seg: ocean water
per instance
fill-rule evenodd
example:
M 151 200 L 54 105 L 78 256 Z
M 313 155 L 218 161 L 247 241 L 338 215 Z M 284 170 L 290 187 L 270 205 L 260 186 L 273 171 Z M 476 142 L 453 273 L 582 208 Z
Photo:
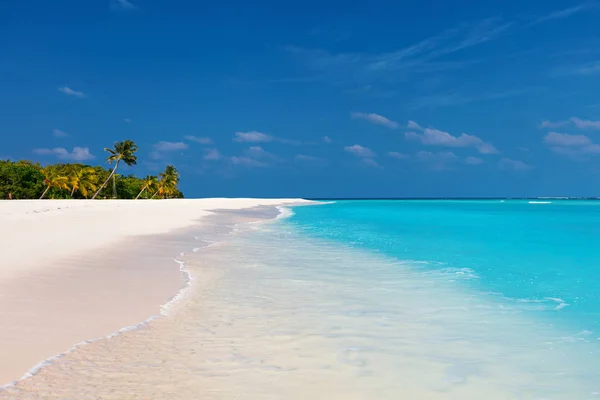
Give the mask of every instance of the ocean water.
M 600 202 L 554 201 L 545 204 L 508 201 L 346 201 L 282 210 L 281 218 L 260 223 L 272 211 L 247 211 L 216 216 L 194 234 L 197 245 L 176 259 L 192 278 L 190 290 L 161 317 L 132 331 L 85 345 L 46 366 L 34 376 L 0 392 L 0 399 L 249 399 L 342 399 L 347 400 L 394 399 L 555 399 L 600 399 L 600 245 Z
M 468 350 L 452 361 L 456 367 L 450 374 L 449 382 L 468 386 L 469 374 L 486 376 L 492 392 L 495 386 L 503 386 L 520 398 L 600 398 L 600 202 L 567 200 L 534 201 L 526 200 L 446 201 L 400 201 L 341 201 L 316 207 L 297 207 L 294 216 L 285 222 L 300 235 L 379 255 L 397 265 L 386 268 L 361 268 L 347 273 L 353 276 L 359 289 L 361 281 L 379 286 L 397 306 L 409 303 L 424 324 L 431 324 L 421 342 L 442 341 L 448 346 L 437 355 L 443 357 L 452 352 L 453 342 L 469 342 Z M 412 291 L 395 290 L 396 285 L 408 278 L 413 282 Z M 398 316 L 391 310 L 380 309 L 381 315 L 391 319 Z M 415 295 L 432 297 L 422 304 L 409 297 Z M 492 373 L 496 367 L 507 368 L 506 375 Z M 491 355 L 486 349 L 495 345 L 497 350 Z

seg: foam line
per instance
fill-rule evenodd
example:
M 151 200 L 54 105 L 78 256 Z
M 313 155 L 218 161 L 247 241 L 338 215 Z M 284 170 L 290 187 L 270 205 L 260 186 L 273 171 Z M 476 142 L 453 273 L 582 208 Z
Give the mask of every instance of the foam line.
M 138 329 L 148 324 L 160 316 L 155 315 L 153 315 L 140 323 L 124 327 L 103 337 L 99 337 L 82 341 L 74 345 L 65 351 L 50 357 L 40 362 L 30 369 L 20 378 L 0 386 L 0 391 L 7 389 L 14 386 L 21 381 L 32 377 L 39 373 L 44 368 L 52 364 L 56 361 L 83 346 L 100 340 L 113 338 L 121 334 Z M 160 306 L 160 315 L 167 316 L 174 305 L 183 299 L 190 289 L 193 278 L 188 269 L 185 262 L 178 259 L 173 260 L 179 264 L 179 270 L 183 273 L 186 278 L 183 286 L 176 295 L 171 298 L 168 302 Z M 184 256 L 185 252 L 179 255 Z

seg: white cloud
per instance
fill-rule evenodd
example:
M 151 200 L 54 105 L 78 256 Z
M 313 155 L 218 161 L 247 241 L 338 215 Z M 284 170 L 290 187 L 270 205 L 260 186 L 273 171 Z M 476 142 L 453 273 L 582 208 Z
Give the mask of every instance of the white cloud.
M 588 155 L 595 154 L 600 154 L 600 145 L 593 143 L 592 139 L 585 135 L 575 135 L 553 132 L 549 132 L 544 138 L 544 142 L 554 153 L 572 158 L 578 160 L 584 160 Z
M 221 153 L 216 149 L 206 149 L 205 151 L 204 160 L 213 161 L 215 161 L 221 159 L 222 157 Z
M 409 121 L 408 126 L 416 129 L 420 129 L 423 133 L 418 133 L 413 131 L 405 133 L 405 137 L 410 140 L 417 140 L 426 145 L 449 147 L 473 147 L 483 154 L 495 154 L 499 152 L 492 144 L 484 142 L 483 140 L 476 136 L 463 133 L 459 136 L 454 136 L 447 132 L 431 128 L 421 128 L 415 121 Z
M 483 159 L 478 157 L 474 157 L 470 156 L 470 157 L 465 158 L 465 163 L 471 165 L 479 165 L 484 163 L 484 161 Z
M 192 141 L 198 143 L 202 145 L 206 145 L 211 144 L 213 143 L 210 137 L 199 137 L 191 135 L 188 135 L 184 137 L 185 140 Z
M 153 145 L 153 146 L 156 151 L 163 152 L 169 152 L 173 151 L 184 150 L 188 148 L 188 144 L 181 142 L 175 142 L 161 141 L 157 143 Z
M 492 144 L 488 143 L 483 143 L 482 145 L 476 146 L 478 151 L 482 154 L 498 154 L 499 152 Z
M 57 129 L 53 129 L 52 132 L 55 137 L 65 137 L 70 136 L 67 133 L 61 130 Z
M 567 126 L 572 125 L 579 129 L 600 129 L 600 121 L 588 120 L 581 119 L 577 117 L 572 117 L 567 120 L 554 122 L 547 120 L 542 121 L 539 128 L 549 128 L 553 129 Z
M 156 160 L 161 159 L 165 157 L 166 153 L 170 153 L 172 152 L 186 150 L 188 147 L 187 143 L 180 142 L 175 142 L 161 141 L 153 144 L 154 151 L 150 154 L 150 158 Z
M 437 153 L 426 151 L 420 151 L 416 154 L 416 158 L 422 161 L 428 161 L 432 160 L 439 161 L 441 160 L 446 161 L 456 160 L 459 158 L 454 153 L 449 151 L 447 152 L 435 152 Z
M 59 147 L 50 149 L 48 148 L 43 148 L 33 149 L 34 153 L 41 155 L 51 155 L 56 156 L 59 160 L 74 161 L 84 161 L 94 159 L 95 157 L 92 153 L 91 155 L 89 148 L 85 147 L 81 147 L 75 146 L 71 152 L 64 148 Z
M 352 146 L 348 146 L 344 147 L 345 151 L 358 157 L 365 158 L 369 158 L 376 157 L 376 155 L 373 151 L 368 148 L 356 144 Z
M 365 165 L 370 167 L 383 168 L 383 167 L 376 162 L 373 158 L 362 158 L 361 161 L 361 163 Z
M 398 159 L 406 159 L 410 157 L 411 156 L 398 152 L 392 151 L 387 153 L 390 157 Z
M 509 170 L 528 170 L 533 168 L 533 167 L 520 160 L 516 160 L 508 158 L 503 158 L 498 161 L 498 166 L 500 169 Z
M 592 1 L 587 1 L 573 7 L 561 10 L 555 11 L 543 16 L 541 16 L 531 22 L 531 25 L 533 25 L 552 20 L 557 19 L 561 19 L 566 18 L 572 15 L 581 11 L 590 9 L 597 5 Z
M 267 151 L 262 148 L 263 147 L 257 146 L 250 146 L 245 152 L 245 154 L 249 157 L 255 158 L 258 159 L 266 159 L 274 161 L 280 161 L 280 158 L 274 154 Z
M 76 91 L 66 86 L 63 87 L 59 87 L 58 90 L 63 93 L 68 95 L 80 98 L 84 98 L 85 96 L 84 92 Z
M 323 142 L 328 143 L 332 143 L 332 139 L 327 136 L 325 136 L 322 138 Z
M 327 160 L 323 159 L 323 158 L 307 155 L 302 154 L 298 154 L 294 157 L 296 161 L 304 164 L 315 165 L 323 165 L 327 164 Z
M 415 121 L 409 120 L 407 126 L 407 128 L 411 129 L 422 130 L 424 129 L 417 123 Z
M 253 142 L 257 143 L 262 142 L 271 142 L 275 138 L 267 134 L 255 131 L 250 131 L 248 132 L 235 132 L 234 137 L 234 141 L 239 142 Z
M 267 165 L 265 163 L 250 157 L 239 157 L 235 156 L 230 158 L 231 163 L 235 165 L 239 165 L 251 167 L 266 167 Z
M 582 129 L 600 129 L 600 121 L 583 120 L 576 117 L 572 117 L 570 120 L 577 128 Z
M 266 134 L 261 132 L 255 131 L 249 131 L 247 132 L 235 132 L 233 140 L 237 142 L 256 143 L 276 142 L 293 145 L 301 145 L 303 142 L 295 140 L 281 138 Z
M 398 123 L 378 114 L 373 113 L 351 112 L 351 118 L 356 119 L 362 119 L 370 122 L 374 124 L 385 126 L 389 128 L 394 129 L 400 125 Z
M 566 134 L 555 132 L 550 132 L 544 137 L 544 141 L 547 145 L 554 146 L 586 146 L 592 144 L 592 140 L 588 136 L 582 135 L 576 135 Z

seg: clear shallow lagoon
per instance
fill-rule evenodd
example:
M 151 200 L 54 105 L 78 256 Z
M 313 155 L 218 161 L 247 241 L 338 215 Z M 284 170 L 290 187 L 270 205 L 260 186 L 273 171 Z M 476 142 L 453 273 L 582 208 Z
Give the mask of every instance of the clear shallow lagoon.
M 599 318 L 600 202 L 554 201 L 550 204 L 531 204 L 525 201 L 342 201 L 331 204 L 293 208 L 295 214 L 269 223 L 249 223 L 253 212 L 214 218 L 211 226 L 195 233 L 197 247 L 178 259 L 185 262 L 194 280 L 190 290 L 169 315 L 133 331 L 86 345 L 40 371 L 36 376 L 0 394 L 0 399 L 103 398 L 154 399 L 342 399 L 346 400 L 397 399 L 538 399 L 600 399 L 600 339 Z M 254 218 L 267 218 L 259 212 Z
M 423 343 L 445 340 L 448 348 L 437 354 L 452 353 L 453 342 L 470 343 L 456 360 L 458 370 L 468 365 L 462 372 L 451 373 L 450 382 L 468 385 L 469 371 L 499 385 L 505 384 L 515 390 L 515 395 L 525 398 L 600 398 L 600 202 L 565 200 L 408 201 L 375 200 L 371 201 L 341 201 L 321 206 L 296 208 L 294 216 L 284 222 L 301 235 L 376 254 L 399 264 L 388 268 L 357 267 L 353 272 L 358 290 L 361 281 L 379 285 L 397 305 L 409 304 L 425 325 Z M 499 374 L 495 379 L 492 369 L 500 366 L 516 379 L 521 372 L 529 376 L 518 387 Z M 408 278 L 413 282 L 410 291 L 402 290 Z M 430 297 L 421 305 L 414 295 Z M 491 354 L 484 349 L 495 344 L 497 353 Z M 387 314 L 391 320 L 399 315 Z
M 600 201 L 549 200 L 543 202 L 532 200 L 428 201 L 342 201 L 318 207 L 295 208 L 296 215 L 287 222 L 304 234 L 375 252 L 404 261 L 412 260 L 411 266 L 415 272 L 437 274 L 461 281 L 456 287 L 465 287 L 492 298 L 500 304 L 517 308 L 535 318 L 542 317 L 564 329 L 589 332 L 593 339 L 600 339 Z

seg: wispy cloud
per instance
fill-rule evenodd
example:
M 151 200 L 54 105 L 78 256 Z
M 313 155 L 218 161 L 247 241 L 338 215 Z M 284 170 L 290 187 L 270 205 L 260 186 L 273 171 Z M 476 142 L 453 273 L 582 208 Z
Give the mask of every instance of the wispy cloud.
M 188 144 L 181 142 L 177 142 L 161 141 L 157 143 L 153 145 L 153 146 L 156 151 L 167 152 L 173 151 L 184 150 L 188 148 Z
M 70 153 L 67 149 L 61 147 L 51 148 L 38 148 L 33 150 L 34 154 L 45 155 L 51 155 L 56 157 L 61 160 L 70 161 L 85 161 L 94 159 L 95 157 L 90 151 L 88 147 L 77 147 L 76 145 Z
M 384 168 L 372 158 L 362 158 L 361 161 L 361 163 L 367 166 L 371 167 L 380 168 Z
M 398 50 L 376 54 L 368 53 L 335 53 L 322 49 L 310 49 L 293 46 L 283 47 L 287 52 L 295 57 L 309 69 L 317 72 L 322 79 L 337 82 L 347 82 L 353 86 L 368 87 L 375 82 L 401 82 L 407 80 L 410 74 L 438 73 L 453 69 L 466 68 L 474 63 L 470 60 L 449 61 L 445 60 L 439 61 L 438 58 L 487 42 L 501 35 L 511 27 L 512 22 L 507 22 L 497 18 L 489 18 L 470 24 L 466 24 L 443 32 Z
M 432 128 L 424 128 L 415 122 L 410 120 L 407 126 L 412 129 L 420 130 L 423 133 L 419 133 L 412 131 L 405 133 L 405 137 L 410 140 L 416 140 L 425 145 L 448 147 L 471 147 L 476 148 L 481 154 L 494 154 L 499 152 L 492 144 L 484 142 L 483 140 L 476 136 L 463 133 L 458 136 L 454 136 L 447 132 Z
M 592 144 L 592 140 L 588 136 L 582 135 L 576 135 L 566 134 L 555 132 L 550 132 L 544 137 L 544 141 L 547 145 L 554 146 L 586 146 Z
M 576 135 L 554 132 L 549 132 L 544 138 L 544 142 L 549 148 L 553 152 L 560 155 L 566 156 L 573 159 L 581 161 L 587 159 L 587 156 L 595 154 L 600 154 L 600 145 L 594 143 L 590 137 L 580 134 Z
M 251 146 L 244 152 L 247 156 L 252 158 L 265 160 L 272 161 L 282 161 L 280 157 L 272 153 L 265 150 L 259 146 Z
M 368 148 L 357 144 L 350 146 L 345 146 L 344 149 L 348 153 L 360 158 L 361 163 L 367 166 L 381 168 L 381 167 L 374 159 L 378 155 Z
M 479 165 L 484 163 L 485 162 L 482 158 L 470 156 L 468 157 L 466 157 L 464 161 L 466 164 L 473 165 Z
M 129 124 L 133 121 L 132 120 L 128 118 L 124 118 L 124 122 Z
M 212 148 L 213 149 L 205 149 L 205 153 L 203 157 L 204 160 L 210 161 L 214 161 L 222 159 L 223 157 L 220 152 L 216 149 Z
M 411 79 L 413 75 L 438 74 L 448 71 L 467 68 L 481 61 L 469 59 L 457 59 L 466 51 L 533 26 L 567 18 L 577 13 L 596 7 L 596 2 L 587 2 L 580 5 L 547 13 L 507 19 L 500 17 L 493 17 L 462 24 L 417 41 L 395 50 L 376 53 L 369 51 L 343 52 L 335 52 L 320 48 L 304 48 L 296 46 L 285 46 L 284 51 L 314 73 L 320 79 L 342 87 L 344 91 L 353 90 L 358 87 L 369 88 L 369 93 L 373 95 L 379 91 L 372 88 L 382 84 L 389 90 L 391 85 L 403 83 Z M 478 100 L 481 96 L 483 100 L 507 97 L 521 94 L 522 90 L 511 90 L 504 92 L 465 96 L 458 94 L 447 94 L 429 98 L 420 99 L 418 103 L 462 104 Z
M 519 171 L 529 170 L 533 168 L 533 167 L 526 163 L 520 160 L 518 160 L 507 158 L 501 158 L 498 162 L 497 164 L 500 169 L 507 170 L 514 170 Z
M 79 98 L 83 98 L 87 96 L 83 93 L 84 92 L 74 90 L 69 87 L 65 86 L 57 88 L 59 91 L 65 94 Z
M 410 158 L 410 156 L 406 154 L 394 151 L 391 151 L 387 153 L 388 156 L 397 159 L 406 159 Z
M 567 120 L 553 122 L 548 120 L 542 121 L 539 128 L 549 128 L 554 129 L 563 127 L 568 126 L 573 126 L 579 129 L 600 129 L 600 121 L 591 120 L 587 120 L 581 119 L 577 117 L 572 117 Z
M 230 157 L 230 160 L 233 165 L 238 165 L 250 167 L 265 167 L 269 166 L 267 164 L 263 162 L 250 157 L 240 156 L 232 156 L 234 157 Z
M 380 125 L 393 129 L 397 129 L 399 125 L 398 123 L 378 114 L 372 113 L 353 112 L 350 117 L 353 119 L 362 119 L 367 121 L 373 124 Z
M 304 164 L 316 166 L 322 166 L 327 164 L 327 160 L 323 158 L 307 155 L 301 154 L 297 154 L 294 159 L 297 162 Z
M 345 146 L 344 149 L 345 151 L 358 157 L 368 158 L 377 157 L 376 153 L 371 150 L 370 149 L 357 144 L 350 146 Z
M 542 16 L 537 17 L 530 21 L 530 25 L 534 25 L 553 20 L 567 18 L 579 12 L 586 11 L 591 9 L 598 8 L 598 3 L 595 1 L 587 1 L 576 6 L 560 10 L 554 11 Z
M 57 129 L 53 129 L 52 132 L 55 137 L 63 138 L 69 136 L 67 133 L 61 130 Z
M 127 0 L 110 0 L 110 9 L 113 11 L 136 10 L 137 8 L 134 4 Z
M 190 135 L 188 135 L 184 137 L 185 140 L 194 142 L 198 143 L 202 145 L 208 145 L 213 143 L 213 141 L 208 137 L 201 137 Z
M 571 117 L 571 121 L 577 128 L 584 129 L 600 129 L 600 121 L 584 120 L 580 119 L 576 117 Z
M 150 158 L 156 160 L 164 158 L 169 153 L 173 153 L 173 152 L 186 150 L 189 146 L 183 142 L 177 142 L 161 141 L 153 144 L 153 151 L 150 155 Z
M 239 142 L 261 143 L 274 141 L 275 139 L 273 136 L 263 133 L 256 131 L 251 131 L 247 132 L 234 132 L 234 141 Z
M 328 136 L 323 136 L 322 141 L 325 143 L 332 143 L 332 139 Z
M 237 142 L 256 143 L 278 142 L 280 143 L 294 145 L 299 145 L 303 143 L 300 141 L 282 138 L 256 131 L 249 131 L 247 132 L 235 132 L 233 140 Z

